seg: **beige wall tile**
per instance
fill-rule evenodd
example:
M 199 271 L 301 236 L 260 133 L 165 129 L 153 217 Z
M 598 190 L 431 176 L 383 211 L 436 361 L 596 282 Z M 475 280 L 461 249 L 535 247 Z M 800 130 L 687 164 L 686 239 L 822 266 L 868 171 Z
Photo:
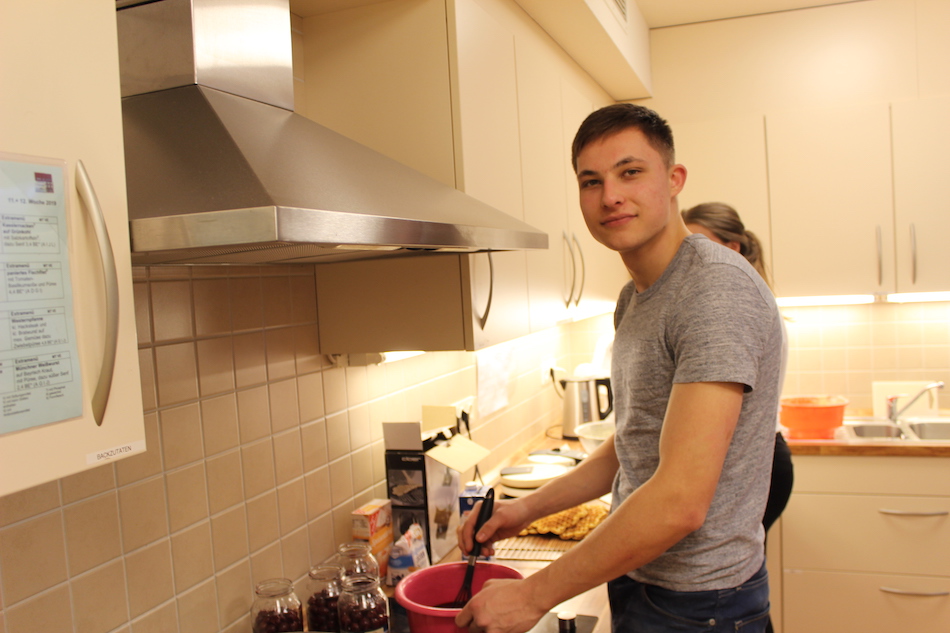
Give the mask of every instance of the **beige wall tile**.
M 62 498 L 65 505 L 115 488 L 116 481 L 113 464 L 106 464 L 61 479 Z
M 113 491 L 107 494 L 65 507 L 63 511 L 68 562 L 71 576 L 76 576 L 121 555 L 121 549 L 117 499 L 117 493 Z
M 231 333 L 231 307 L 229 301 L 228 279 L 204 279 L 193 281 L 195 330 L 198 337 L 226 334 Z
M 234 357 L 235 384 L 237 388 L 244 388 L 265 383 L 267 379 L 267 372 L 263 333 L 258 331 L 253 333 L 234 336 L 232 340 Z
M 115 465 L 118 485 L 122 486 L 156 475 L 162 471 L 162 455 L 158 417 L 158 413 L 145 413 L 144 420 L 147 451 L 140 453 L 119 461 Z
M 200 410 L 197 402 L 187 405 L 165 410 L 160 413 L 160 427 L 164 466 L 166 470 L 176 468 L 197 461 L 203 457 L 203 446 L 200 419 Z
M 368 446 L 373 440 L 372 426 L 370 412 L 370 406 L 365 405 L 353 406 L 347 412 L 349 435 L 349 441 L 351 450 L 356 450 Z
M 308 275 L 292 277 L 290 281 L 292 302 L 292 323 L 314 323 L 317 319 L 315 278 L 311 271 Z
M 347 407 L 346 394 L 345 369 L 341 368 L 329 368 L 322 372 L 323 382 L 324 403 L 326 414 L 332 414 L 337 413 L 343 410 Z
M 275 462 L 276 481 L 278 485 L 282 484 L 294 478 L 298 478 L 303 475 L 301 444 L 301 439 L 299 429 L 294 429 L 279 435 L 275 435 L 273 439 Z
M 123 561 L 116 561 L 72 580 L 72 595 L 75 623 L 74 631 L 85 633 L 106 633 L 128 621 L 128 603 L 126 591 L 126 580 Z
M 227 453 L 208 459 L 207 464 L 208 496 L 208 503 L 211 514 L 216 514 L 244 500 L 243 487 L 243 479 L 241 469 L 241 456 L 239 451 L 233 450 Z
M 364 403 L 368 401 L 369 387 L 367 368 L 358 366 L 356 367 L 348 367 L 344 368 L 346 387 L 346 398 L 347 406 L 351 408 Z
M 168 535 L 164 479 L 160 477 L 134 484 L 119 490 L 119 509 L 124 552 L 129 552 Z
M 197 378 L 197 369 L 194 343 L 188 342 L 178 344 L 156 347 L 154 351 L 156 364 L 156 378 L 158 401 L 161 406 L 169 406 L 196 399 L 198 395 Z
M 348 413 L 345 411 L 339 413 L 327 416 L 326 425 L 328 456 L 331 461 L 338 459 L 347 454 L 351 451 L 350 442 Z
M 272 430 L 275 433 L 298 426 L 300 422 L 296 378 L 268 384 L 270 415 Z
M 143 402 L 143 411 L 149 411 L 157 407 L 157 390 L 153 356 L 154 350 L 151 348 L 139 349 L 138 359 L 139 358 L 140 379 Z
M 237 392 L 238 422 L 241 442 L 246 443 L 258 440 L 271 434 L 270 409 L 268 399 L 268 390 L 264 386 Z
M 303 525 L 306 521 L 306 506 L 304 480 L 300 478 L 277 489 L 279 510 L 280 528 L 281 535 L 284 536 Z
M 282 566 L 281 548 L 279 542 L 275 542 L 270 545 L 255 553 L 251 557 L 252 582 L 256 585 L 266 579 L 285 577 Z
M 355 451 L 351 455 L 352 462 L 353 486 L 355 491 L 360 492 L 372 487 L 374 483 L 373 453 L 370 445 Z
M 133 295 L 137 340 L 140 345 L 148 344 L 152 342 L 151 322 L 151 311 L 149 303 L 149 285 L 143 281 L 133 283 Z
M 263 314 L 265 327 L 283 326 L 292 323 L 292 302 L 290 278 L 283 276 L 269 277 L 263 285 Z
M 278 539 L 280 535 L 278 512 L 278 503 L 276 491 L 271 491 L 258 497 L 248 500 L 246 505 L 247 511 L 249 544 L 251 551 L 255 551 Z
M 328 463 L 328 450 L 327 443 L 326 422 L 320 419 L 319 421 L 301 426 L 301 436 L 304 472 L 308 472 L 316 468 L 324 466 Z
M 290 534 L 285 535 L 281 542 L 281 550 L 283 566 L 285 577 L 293 579 L 305 576 L 311 567 L 309 547 L 309 539 L 306 525 Z M 298 590 L 298 596 L 306 605 L 306 587 L 304 582 Z
M 324 417 L 324 403 L 322 375 L 319 373 L 314 373 L 297 377 L 297 386 L 300 422 L 305 423 Z
M 314 324 L 299 326 L 294 328 L 294 347 L 297 375 L 317 371 L 325 367 L 324 357 L 319 350 L 318 325 Z
M 244 488 L 246 497 L 253 497 L 276 486 L 272 441 L 268 439 L 241 448 L 242 458 L 242 466 L 244 481 Z
M 57 511 L 34 518 L 0 530 L 0 567 L 3 571 L 3 603 L 6 607 L 66 580 L 67 576 L 67 566 L 61 513 Z
M 212 542 L 215 570 L 219 571 L 235 563 L 248 555 L 248 540 L 246 512 L 244 506 L 237 506 L 217 516 L 211 518 Z
M 185 593 L 178 595 L 179 629 L 180 633 L 214 633 L 218 632 L 217 599 L 214 582 L 208 581 Z
M 203 519 L 207 518 L 209 513 L 209 504 L 207 490 L 208 486 L 206 478 L 204 462 L 200 462 L 195 465 L 180 469 L 166 474 L 166 489 L 168 505 L 169 523 L 171 532 L 176 532 Z
M 354 493 L 351 463 L 351 459 L 348 455 L 336 461 L 331 462 L 329 466 L 330 482 L 330 495 L 334 507 L 345 502 L 352 497 Z
M 334 534 L 332 514 L 328 513 L 318 519 L 308 524 L 308 533 L 312 564 L 318 564 L 327 560 L 335 553 L 337 545 L 337 541 Z
M 260 277 L 248 277 L 244 278 L 229 278 L 230 300 L 233 307 L 232 324 L 235 332 L 261 329 L 263 325 L 262 286 Z
M 134 621 L 131 629 L 131 633 L 168 633 L 177 630 L 178 622 L 177 606 L 175 602 L 170 602 L 162 606 Z
M 157 266 L 153 267 L 147 267 L 149 279 L 161 279 L 165 280 L 182 279 L 189 279 L 192 275 L 192 268 L 189 266 Z
M 237 620 L 248 616 L 253 598 L 249 560 L 245 560 L 231 568 L 217 574 L 216 579 L 217 598 L 219 622 L 222 627 L 226 627 Z M 239 627 L 233 631 L 244 631 L 248 630 Z
M 24 601 L 6 610 L 6 629 L 3 628 L 3 612 L 0 612 L 0 630 L 9 633 L 36 633 L 40 631 L 71 631 L 73 626 L 72 622 L 71 603 L 68 585 L 62 584 L 49 591 L 29 600 Z
M 233 391 L 235 386 L 233 350 L 231 337 L 200 340 L 196 342 L 199 389 L 202 396 L 206 397 Z
M 170 599 L 174 596 L 170 542 L 165 539 L 127 555 L 125 559 L 130 612 L 133 619 L 149 610 Z
M 191 281 L 152 281 L 150 285 L 154 339 L 156 343 L 192 338 L 194 335 L 191 290 Z
M 308 473 L 304 478 L 307 504 L 308 519 L 313 520 L 325 513 L 330 511 L 332 504 L 330 493 L 329 467 L 323 467 Z
M 200 404 L 205 454 L 210 456 L 239 446 L 240 440 L 237 414 L 237 398 L 235 394 L 230 393 L 225 395 L 206 400 L 202 400 Z
M 174 587 L 179 594 L 193 586 L 211 577 L 214 571 L 212 554 L 211 527 L 210 521 L 204 521 L 170 537 L 174 575 Z
M 296 367 L 294 328 L 280 328 L 266 331 L 265 338 L 267 373 L 268 380 L 275 381 L 295 377 Z
M 0 527 L 37 515 L 60 506 L 60 496 L 58 482 L 53 481 L 32 488 L 0 497 Z

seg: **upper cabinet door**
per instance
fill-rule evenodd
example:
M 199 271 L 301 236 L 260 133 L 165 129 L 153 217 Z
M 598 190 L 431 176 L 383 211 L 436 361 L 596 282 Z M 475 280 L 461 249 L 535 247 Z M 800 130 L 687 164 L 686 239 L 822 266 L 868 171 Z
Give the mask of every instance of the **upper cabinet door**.
M 764 118 L 760 116 L 744 117 L 672 124 L 675 139 L 676 161 L 687 168 L 687 180 L 683 191 L 678 197 L 680 210 L 685 210 L 700 203 L 719 202 L 730 205 L 737 211 L 747 230 L 753 232 L 762 244 L 767 271 L 771 274 L 771 225 L 769 207 Z
M 950 233 L 950 186 L 946 172 L 947 159 L 946 154 L 950 141 L 950 126 L 946 120 L 950 111 L 950 97 L 897 103 L 892 105 L 894 156 L 894 186 L 897 268 L 897 291 L 902 292 L 950 291 L 950 250 L 946 241 Z
M 68 243 L 78 361 L 72 365 L 72 379 L 82 381 L 83 416 L 0 435 L 0 496 L 100 465 L 115 456 L 127 456 L 146 449 L 132 292 L 121 117 L 115 5 L 108 2 L 78 3 L 71 0 L 5 0 L 0 7 L 0 56 L 3 60 L 3 97 L 0 101 L 0 151 L 65 161 L 68 213 Z M 117 321 L 117 350 L 112 378 L 103 382 L 112 389 L 99 426 L 94 418 L 94 393 L 109 361 L 103 357 L 110 338 L 107 328 L 107 289 L 92 221 L 96 204 L 78 194 L 80 160 L 84 165 L 111 239 L 118 288 Z M 3 394 L 6 409 L 11 393 Z
M 893 260 L 893 207 L 889 110 L 886 104 L 872 104 L 845 108 L 766 115 L 769 184 L 771 201 L 773 262 L 776 292 L 779 297 L 893 292 L 895 285 Z

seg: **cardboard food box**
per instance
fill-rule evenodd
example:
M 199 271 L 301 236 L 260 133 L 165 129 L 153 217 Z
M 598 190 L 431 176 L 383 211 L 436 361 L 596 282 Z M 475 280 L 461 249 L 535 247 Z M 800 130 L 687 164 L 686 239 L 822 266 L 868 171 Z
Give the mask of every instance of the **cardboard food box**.
M 424 448 L 423 428 L 421 422 L 388 422 L 383 424 L 387 480 L 392 510 L 393 537 L 396 541 L 413 523 L 418 523 L 424 531 L 429 558 L 434 563 L 440 561 L 457 545 L 456 528 L 459 523 L 458 499 L 462 488 L 462 475 L 473 469 L 478 462 L 489 454 L 488 450 L 460 435 L 456 435 L 427 449 Z
M 379 564 L 381 577 L 385 577 L 387 571 L 390 553 L 393 543 L 391 501 L 383 499 L 374 499 L 352 512 L 352 536 L 354 540 L 366 541 L 370 543 L 372 552 Z

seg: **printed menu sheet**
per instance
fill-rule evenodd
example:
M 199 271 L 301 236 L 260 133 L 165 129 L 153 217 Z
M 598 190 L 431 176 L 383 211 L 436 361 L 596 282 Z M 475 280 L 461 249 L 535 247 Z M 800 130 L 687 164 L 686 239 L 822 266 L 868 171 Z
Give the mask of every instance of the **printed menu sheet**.
M 67 234 L 67 197 L 65 189 L 65 161 L 0 153 L 0 435 L 82 415 L 82 388 L 75 332 Z

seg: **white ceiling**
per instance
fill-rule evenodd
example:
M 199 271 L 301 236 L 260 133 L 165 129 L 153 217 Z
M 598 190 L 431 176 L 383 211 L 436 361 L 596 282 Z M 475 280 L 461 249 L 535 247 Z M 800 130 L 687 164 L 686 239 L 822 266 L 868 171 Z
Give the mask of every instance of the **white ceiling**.
M 626 0 L 630 5 L 637 4 L 649 27 L 653 28 L 776 12 L 811 7 L 846 3 L 865 0 Z M 292 12 L 302 17 L 341 10 L 347 8 L 375 4 L 386 0 L 290 0 Z

